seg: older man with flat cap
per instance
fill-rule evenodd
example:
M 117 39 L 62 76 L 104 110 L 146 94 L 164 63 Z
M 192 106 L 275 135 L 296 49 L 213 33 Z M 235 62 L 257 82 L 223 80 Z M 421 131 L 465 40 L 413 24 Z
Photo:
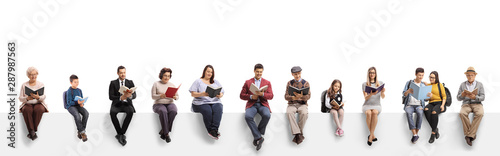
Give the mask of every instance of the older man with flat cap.
M 302 69 L 298 66 L 294 66 L 291 70 L 292 76 L 295 78 L 288 82 L 286 87 L 285 98 L 288 102 L 288 105 L 286 113 L 289 120 L 290 125 L 292 134 L 296 136 L 291 140 L 298 145 L 304 140 L 303 129 L 305 125 L 306 121 L 308 117 L 308 107 L 307 100 L 309 100 L 311 95 L 310 89 L 307 91 L 303 91 L 299 93 L 295 92 L 292 94 L 289 93 L 290 86 L 299 89 L 308 88 L 310 87 L 309 83 L 305 80 L 301 78 L 301 73 Z M 296 117 L 296 113 L 299 113 L 299 118 L 298 123 Z
M 459 90 L 457 97 L 458 101 L 463 101 L 461 109 L 459 114 L 462 121 L 463 127 L 466 143 L 470 146 L 472 146 L 472 142 L 476 139 L 476 133 L 477 131 L 484 113 L 482 102 L 485 98 L 485 94 L 483 84 L 475 80 L 477 73 L 473 67 L 469 67 L 465 73 L 467 80 L 460 85 Z M 471 124 L 470 120 L 468 117 L 471 112 L 475 115 Z

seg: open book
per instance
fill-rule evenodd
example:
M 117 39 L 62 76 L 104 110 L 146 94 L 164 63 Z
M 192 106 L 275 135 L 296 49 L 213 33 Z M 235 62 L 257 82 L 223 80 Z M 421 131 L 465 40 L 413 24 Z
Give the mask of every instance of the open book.
M 79 96 L 75 96 L 74 102 L 75 101 L 84 101 L 83 104 L 85 104 L 87 102 L 88 98 L 88 97 L 83 98 Z
M 211 87 L 213 86 L 207 86 L 206 90 L 205 92 L 209 94 L 209 97 L 213 98 L 220 94 L 222 90 L 222 87 L 216 88 Z
M 252 83 L 249 89 L 249 90 L 255 95 L 257 91 L 261 92 L 265 91 L 268 87 L 268 85 L 266 85 L 262 87 L 259 89 L 256 85 Z
M 31 93 L 35 94 L 36 96 L 37 92 L 39 96 L 42 96 L 44 93 L 44 87 L 43 87 L 39 89 L 34 91 L 28 87 L 26 85 L 25 88 L 25 93 L 27 96 L 31 96 Z
M 166 97 L 169 98 L 173 98 L 182 84 L 180 84 L 177 88 L 169 87 L 167 89 L 165 93 Z
M 337 100 L 332 100 L 331 104 L 334 105 L 336 105 L 340 107 L 344 104 L 340 103 L 342 104 L 339 104 L 335 101 Z
M 432 88 L 432 86 L 431 85 L 427 86 L 423 86 L 421 87 L 412 82 L 411 81 L 410 88 L 413 89 L 413 93 L 410 95 L 413 96 L 415 99 L 420 100 L 424 100 L 429 98 L 431 98 L 426 95 L 431 92 Z
M 309 93 L 309 87 L 305 88 L 298 89 L 298 88 L 292 86 L 288 86 L 288 94 L 291 96 L 295 96 L 294 92 L 304 95 L 310 94 Z
M 386 83 L 383 84 L 376 88 L 370 86 L 366 86 L 365 88 L 365 92 L 369 94 L 372 92 L 379 92 L 384 88 L 385 84 Z
M 124 92 L 133 93 L 134 93 L 137 88 L 138 87 L 135 87 L 129 88 L 125 86 L 121 86 L 119 90 L 119 91 L 123 96 Z
M 472 92 L 467 90 L 466 88 L 464 91 L 467 95 L 477 95 L 478 93 L 478 88 L 477 88 L 472 91 Z

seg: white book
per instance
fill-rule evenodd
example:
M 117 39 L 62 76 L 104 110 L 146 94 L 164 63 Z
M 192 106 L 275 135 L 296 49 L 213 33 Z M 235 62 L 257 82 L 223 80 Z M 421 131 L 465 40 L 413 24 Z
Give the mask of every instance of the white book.
M 261 92 L 265 91 L 268 87 L 268 85 L 264 86 L 260 88 L 259 88 L 253 83 L 252 83 L 249 89 L 253 94 L 256 94 L 257 91 Z
M 135 87 L 129 88 L 125 86 L 121 86 L 119 90 L 119 94 L 120 93 L 123 95 L 125 91 L 130 93 L 134 93 L 137 87 Z

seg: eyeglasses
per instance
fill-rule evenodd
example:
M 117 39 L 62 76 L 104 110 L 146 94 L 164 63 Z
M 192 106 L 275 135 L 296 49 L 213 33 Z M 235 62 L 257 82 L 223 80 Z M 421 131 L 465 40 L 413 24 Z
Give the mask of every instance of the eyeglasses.
M 429 78 L 431 79 L 435 79 L 435 77 L 430 76 Z
M 377 74 L 374 72 L 369 72 L 369 74 Z

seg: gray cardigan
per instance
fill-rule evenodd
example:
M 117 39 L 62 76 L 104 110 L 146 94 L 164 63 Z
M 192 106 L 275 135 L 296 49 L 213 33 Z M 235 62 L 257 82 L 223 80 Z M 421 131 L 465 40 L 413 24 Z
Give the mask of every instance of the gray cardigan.
M 476 87 L 474 88 L 478 88 L 478 94 L 476 95 L 476 99 L 471 99 L 468 97 L 462 97 L 461 95 L 464 90 L 466 90 L 466 85 L 467 81 L 466 81 L 462 83 L 461 84 L 458 92 L 457 99 L 464 102 L 462 104 L 479 103 L 483 104 L 480 102 L 484 101 L 485 97 L 485 93 L 484 89 L 483 84 L 477 81 L 476 82 Z

